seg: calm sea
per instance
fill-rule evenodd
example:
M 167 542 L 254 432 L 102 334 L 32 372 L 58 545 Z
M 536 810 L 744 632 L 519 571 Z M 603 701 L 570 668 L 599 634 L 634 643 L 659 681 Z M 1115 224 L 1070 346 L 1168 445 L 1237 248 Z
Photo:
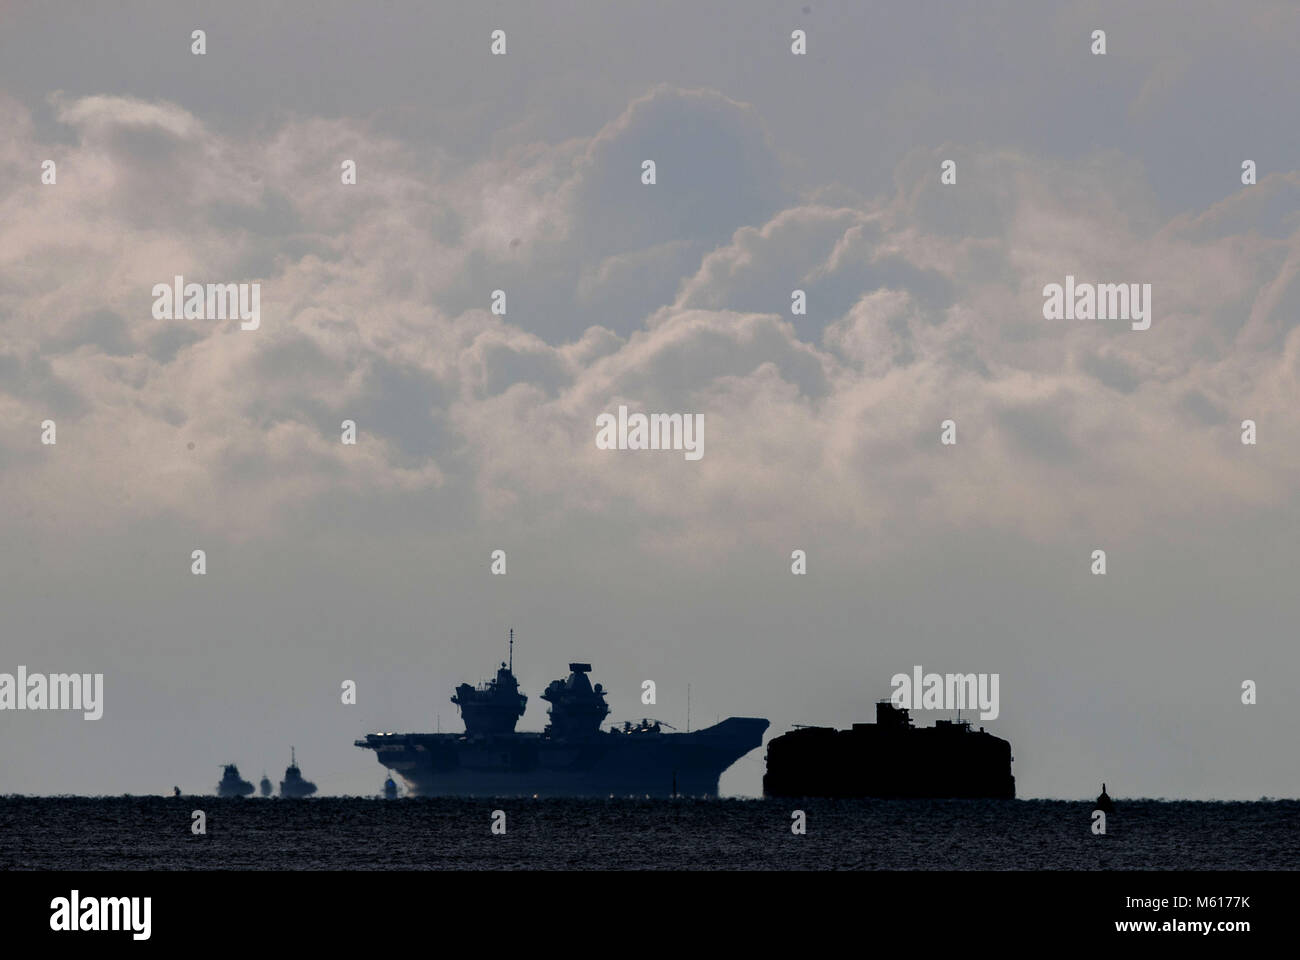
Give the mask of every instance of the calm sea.
M 306 800 L 131 797 L 0 797 L 0 870 L 196 869 L 201 870 L 555 869 L 1080 870 L 1175 869 L 1275 870 L 1300 868 L 1300 801 L 1223 802 L 1124 801 L 1108 820 L 1106 836 L 1091 834 L 1090 803 L 1054 801 L 606 800 L 513 800 L 318 798 Z M 207 834 L 199 837 L 190 832 L 193 810 L 205 812 Z M 807 834 L 793 835 L 791 813 L 798 808 L 806 813 Z M 505 811 L 505 835 L 490 832 L 494 810 Z

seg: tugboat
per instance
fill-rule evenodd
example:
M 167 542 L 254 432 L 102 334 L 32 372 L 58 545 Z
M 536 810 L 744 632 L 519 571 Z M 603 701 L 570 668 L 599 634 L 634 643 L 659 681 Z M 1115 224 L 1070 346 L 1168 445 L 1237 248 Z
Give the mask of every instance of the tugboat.
M 264 771 L 263 776 L 260 782 L 260 792 L 262 797 L 269 797 L 272 795 L 273 787 L 272 783 Z
M 218 797 L 240 797 L 254 793 L 254 785 L 250 782 L 242 779 L 235 764 L 225 764 L 223 772 L 223 776 L 217 787 Z
M 315 784 L 303 778 L 300 769 L 296 763 L 295 749 L 291 746 L 291 765 L 286 769 L 285 778 L 280 784 L 280 794 L 282 798 L 303 798 L 315 793 L 317 788 Z
M 763 788 L 765 796 L 790 797 L 955 798 L 1015 799 L 1015 782 L 1011 772 L 1012 757 L 1009 743 L 983 731 L 973 732 L 968 721 L 939 720 L 934 727 L 914 728 L 907 711 L 887 700 L 876 703 L 876 724 L 854 723 L 849 731 L 824 727 L 801 727 L 772 740 L 768 745 Z
M 375 751 L 379 762 L 402 778 L 414 796 L 630 796 L 717 795 L 719 776 L 738 759 L 761 744 L 768 720 L 735 716 L 696 732 L 665 733 L 652 721 L 600 729 L 610 711 L 602 684 L 590 684 L 590 663 L 572 662 L 568 678 L 551 682 L 540 696 L 549 704 L 549 722 L 541 733 L 514 731 L 527 703 L 513 673 L 513 635 L 510 631 L 510 658 L 501 664 L 494 679 L 476 688 L 466 682 L 456 687 L 452 702 L 458 705 L 465 725 L 465 733 L 375 733 L 355 742 L 356 746 Z
M 1109 814 L 1114 812 L 1114 803 L 1107 793 L 1104 781 L 1102 787 L 1102 791 L 1095 801 L 1094 808 L 1103 812 Z

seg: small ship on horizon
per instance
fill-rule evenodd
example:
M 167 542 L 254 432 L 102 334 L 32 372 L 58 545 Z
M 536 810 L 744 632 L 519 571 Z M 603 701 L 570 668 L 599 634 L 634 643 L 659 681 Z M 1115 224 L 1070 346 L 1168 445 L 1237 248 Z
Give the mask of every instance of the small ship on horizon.
M 317 789 L 316 785 L 303 777 L 300 769 L 296 762 L 296 751 L 291 746 L 291 763 L 285 772 L 285 779 L 280 782 L 280 797 L 294 799 L 307 797 L 315 793 Z
M 374 750 L 380 763 L 406 781 L 410 793 L 417 796 L 628 796 L 717 795 L 719 776 L 738 759 L 760 745 L 768 720 L 734 716 L 699 731 L 664 733 L 659 722 L 646 720 L 604 730 L 599 727 L 610 711 L 602 684 L 590 684 L 590 663 L 571 662 L 567 679 L 552 681 L 540 696 L 549 703 L 549 722 L 542 732 L 515 732 L 515 726 L 528 703 L 513 673 L 513 634 L 511 630 L 509 662 L 502 662 L 494 679 L 478 687 L 463 682 L 450 700 L 460 708 L 465 733 L 374 733 L 354 742 L 357 747 Z
M 223 776 L 217 787 L 218 796 L 223 798 L 248 796 L 254 792 L 254 785 L 250 782 L 242 779 L 236 765 L 232 763 L 224 765 Z

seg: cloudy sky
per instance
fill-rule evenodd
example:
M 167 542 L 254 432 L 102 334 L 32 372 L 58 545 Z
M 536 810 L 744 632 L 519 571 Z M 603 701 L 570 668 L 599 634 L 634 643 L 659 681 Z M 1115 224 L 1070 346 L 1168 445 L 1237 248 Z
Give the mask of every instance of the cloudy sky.
M 650 714 L 684 727 L 689 681 L 693 726 L 731 715 L 768 716 L 772 729 L 867 720 L 897 671 L 1000 673 L 1001 714 L 988 728 L 1011 741 L 1022 797 L 1140 796 L 1242 799 L 1297 795 L 1300 448 L 1300 125 L 1300 13 L 1292 3 L 662 3 L 272 3 L 0 5 L 0 671 L 103 672 L 105 714 L 0 713 L 0 793 L 210 791 L 224 761 L 279 778 L 291 745 L 325 793 L 378 791 L 384 771 L 351 740 L 372 730 L 460 729 L 451 688 L 491 674 L 513 626 L 530 730 L 546 723 L 540 691 L 574 659 L 592 660 L 618 721 Z M 261 329 L 244 333 L 234 321 L 154 319 L 152 287 L 179 274 L 194 282 L 261 282 Z M 596 449 L 595 416 L 616 408 L 705 415 L 704 456 Z M 1042 289 L 1065 279 L 1153 285 L 1152 328 L 1137 333 L 1123 320 L 1044 320 Z M 723 777 L 724 792 L 757 795 L 763 756 L 757 750 Z M 657 681 L 658 705 L 639 704 L 642 680 Z M 492 550 L 507 551 L 507 575 L 489 574 Z M 808 552 L 808 575 L 791 575 L 792 550 Z M 807 31 L 808 55 L 790 54 L 793 29 Z M 1090 574 L 1092 550 L 1107 551 L 1107 576 Z M 939 444 L 942 420 L 957 422 L 957 445 Z M 192 550 L 207 551 L 208 574 L 190 574 Z M 357 445 L 339 443 L 344 418 L 358 423 Z M 1239 442 L 1245 418 L 1258 423 L 1258 445 Z M 793 289 L 807 291 L 807 315 L 791 315 Z M 489 33 L 500 28 L 509 52 L 490 56 Z M 492 290 L 507 291 L 506 316 L 490 312 Z M 1106 30 L 1107 55 L 1090 54 L 1094 29 Z M 1240 703 L 1244 680 L 1258 682 L 1258 704 Z M 342 681 L 357 682 L 357 705 L 340 703 Z M 57 445 L 41 444 L 43 420 L 57 421 Z M 957 184 L 940 184 L 941 161 L 956 162 Z M 206 30 L 206 55 L 191 54 L 192 30 Z M 1242 185 L 1242 161 L 1257 163 L 1258 183 Z

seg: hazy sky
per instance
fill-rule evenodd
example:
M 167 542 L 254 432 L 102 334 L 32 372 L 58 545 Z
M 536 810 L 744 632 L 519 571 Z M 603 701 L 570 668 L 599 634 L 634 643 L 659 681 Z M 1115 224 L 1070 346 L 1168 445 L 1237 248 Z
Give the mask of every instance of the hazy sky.
M 515 665 L 530 704 L 520 729 L 544 726 L 543 686 L 580 658 L 609 690 L 613 721 L 652 715 L 684 727 L 689 681 L 694 726 L 730 715 L 767 716 L 771 729 L 868 720 L 898 671 L 1000 673 L 1000 716 L 987 728 L 1011 741 L 1021 797 L 1147 796 L 1250 799 L 1298 795 L 1299 619 L 1300 299 L 1300 10 L 1292 3 L 713 3 L 453 3 L 0 4 L 0 672 L 103 672 L 105 715 L 0 712 L 0 793 L 211 791 L 224 761 L 279 779 L 291 747 L 323 793 L 377 793 L 384 770 L 351 741 L 370 731 L 460 730 L 452 687 L 490 675 L 516 628 Z M 595 416 L 618 408 L 705 415 L 704 456 L 596 449 Z M 1152 285 L 1152 328 L 1135 332 L 1125 320 L 1044 320 L 1042 289 L 1066 279 Z M 152 287 L 179 274 L 194 282 L 261 282 L 261 323 L 154 318 Z M 761 750 L 723 776 L 724 792 L 759 793 Z M 657 681 L 659 704 L 640 705 L 642 680 Z M 792 550 L 808 551 L 808 575 L 791 575 Z M 489 574 L 492 550 L 507 551 L 507 575 Z M 940 445 L 942 420 L 956 420 L 958 444 Z M 808 55 L 790 54 L 795 28 L 808 32 Z M 1092 550 L 1107 551 L 1107 575 L 1090 574 Z M 807 291 L 808 315 L 791 315 L 794 288 Z M 343 419 L 357 421 L 358 444 L 339 442 Z M 506 316 L 489 312 L 493 289 L 507 291 Z M 500 28 L 509 52 L 489 55 L 490 31 Z M 357 682 L 358 704 L 340 703 L 342 681 Z M 1258 423 L 1257 445 L 1239 442 L 1246 418 Z M 57 445 L 41 444 L 43 420 L 57 421 Z M 191 575 L 191 551 L 202 548 L 209 572 Z M 1094 29 L 1106 30 L 1107 55 L 1090 53 Z M 956 162 L 956 185 L 940 184 L 941 161 Z M 207 53 L 191 54 L 192 30 L 206 30 Z M 1241 704 L 1244 680 L 1258 683 L 1258 704 Z M 1242 161 L 1257 163 L 1258 184 L 1242 185 Z M 656 161 L 657 184 L 640 183 L 644 159 Z

